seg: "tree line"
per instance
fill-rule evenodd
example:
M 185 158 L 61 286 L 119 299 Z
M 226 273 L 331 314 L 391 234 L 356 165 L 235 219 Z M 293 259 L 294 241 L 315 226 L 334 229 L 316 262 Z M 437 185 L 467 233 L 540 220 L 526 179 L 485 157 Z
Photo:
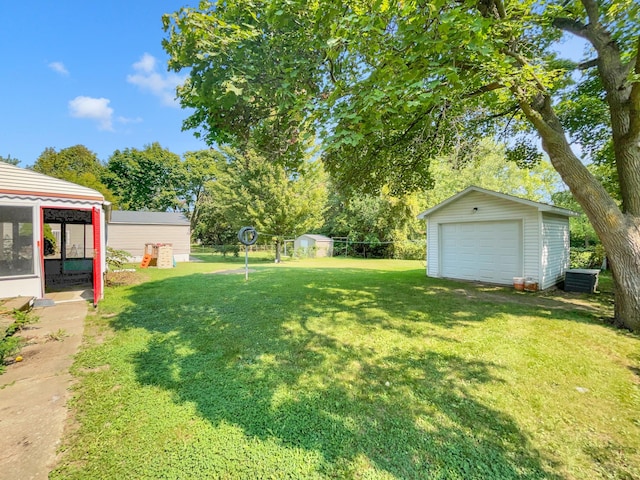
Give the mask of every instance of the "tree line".
M 180 212 L 190 219 L 193 241 L 206 245 L 229 246 L 237 244 L 236 234 L 242 226 L 253 225 L 262 233 L 261 242 L 273 242 L 278 260 L 285 240 L 306 233 L 317 233 L 342 239 L 350 255 L 372 257 L 424 259 L 424 224 L 416 219 L 418 213 L 473 185 L 538 201 L 553 201 L 558 205 L 576 208 L 575 200 L 565 191 L 558 175 L 546 161 L 527 166 L 506 159 L 505 148 L 489 140 L 478 143 L 472 153 L 434 158 L 431 164 L 432 181 L 412 193 L 394 194 L 388 187 L 374 194 L 340 189 L 326 171 L 312 144 L 296 168 L 270 161 L 253 148 L 243 151 L 229 147 L 188 152 L 181 157 L 155 142 L 141 149 L 131 148 L 116 151 L 104 162 L 82 144 L 58 150 L 46 148 L 31 167 L 35 171 L 92 188 L 102 193 L 115 209 L 123 210 Z M 573 240 L 578 246 L 586 243 L 592 253 L 599 242 L 589 223 L 583 218 L 572 221 Z M 9 156 L 4 161 L 19 162 Z

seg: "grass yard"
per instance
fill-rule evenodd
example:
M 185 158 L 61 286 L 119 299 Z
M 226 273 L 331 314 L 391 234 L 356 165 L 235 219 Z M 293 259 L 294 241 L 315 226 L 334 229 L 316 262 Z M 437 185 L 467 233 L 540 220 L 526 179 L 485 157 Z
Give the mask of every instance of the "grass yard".
M 601 295 L 602 305 L 580 294 L 522 293 L 507 289 L 425 278 L 423 262 L 332 259 L 291 261 L 279 265 L 254 262 L 248 283 L 242 275 L 211 272 L 242 267 L 243 260 L 209 256 L 204 263 L 180 264 L 173 270 L 146 269 L 143 283 L 109 288 L 97 314 L 89 316 L 84 347 L 74 363 L 74 374 L 79 378 L 74 403 L 77 423 L 65 439 L 63 460 L 50 477 L 58 479 L 209 479 L 313 478 L 365 479 L 640 479 L 640 338 L 603 324 L 609 296 Z

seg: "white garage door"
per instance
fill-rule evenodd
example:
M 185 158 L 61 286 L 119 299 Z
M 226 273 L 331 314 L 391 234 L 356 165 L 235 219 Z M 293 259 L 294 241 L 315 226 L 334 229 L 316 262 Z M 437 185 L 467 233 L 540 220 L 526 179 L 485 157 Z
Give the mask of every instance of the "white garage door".
M 498 222 L 485 222 L 442 224 L 440 234 L 440 253 L 441 277 L 454 278 L 482 281 L 501 284 L 513 284 L 513 277 L 522 275 L 522 252 L 521 223 L 517 221 L 502 221 Z

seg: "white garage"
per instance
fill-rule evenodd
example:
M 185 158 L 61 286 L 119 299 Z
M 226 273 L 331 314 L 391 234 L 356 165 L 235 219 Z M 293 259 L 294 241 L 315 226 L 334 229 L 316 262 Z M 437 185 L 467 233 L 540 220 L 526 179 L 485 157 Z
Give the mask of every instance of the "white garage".
M 554 285 L 563 279 L 564 272 L 569 266 L 569 217 L 577 214 L 573 212 L 549 205 L 475 187 L 471 187 L 422 213 L 418 217 L 427 221 L 427 276 L 477 281 L 508 285 L 512 284 L 514 277 L 532 278 L 543 289 Z

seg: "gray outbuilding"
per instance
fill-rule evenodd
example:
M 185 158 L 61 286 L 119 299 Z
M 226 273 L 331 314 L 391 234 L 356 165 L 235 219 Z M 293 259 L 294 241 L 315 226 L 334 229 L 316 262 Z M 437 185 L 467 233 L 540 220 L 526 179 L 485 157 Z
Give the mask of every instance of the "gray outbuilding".
M 297 237 L 294 242 L 294 251 L 304 256 L 315 257 L 331 257 L 333 254 L 333 239 L 324 235 L 310 234 L 304 234 Z
M 175 262 L 188 262 L 190 254 L 190 220 L 181 213 L 169 212 L 123 211 L 113 210 L 107 223 L 107 246 L 119 250 L 123 250 L 131 254 L 130 261 L 135 262 L 140 262 L 145 254 L 145 244 L 171 244 Z
M 508 285 L 513 284 L 515 278 L 526 278 L 536 283 L 538 289 L 546 289 L 562 281 L 570 262 L 569 217 L 576 216 L 575 212 L 550 205 L 472 186 L 420 214 L 417 218 L 426 220 L 427 244 L 427 276 L 469 280 Z

